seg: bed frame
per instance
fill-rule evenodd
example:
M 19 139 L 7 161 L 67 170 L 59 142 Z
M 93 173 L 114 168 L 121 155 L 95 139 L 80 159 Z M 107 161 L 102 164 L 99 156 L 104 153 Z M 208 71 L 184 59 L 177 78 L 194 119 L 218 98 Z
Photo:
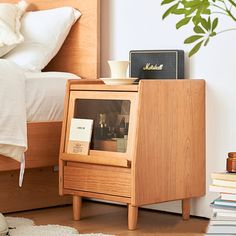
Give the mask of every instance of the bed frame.
M 0 212 L 10 212 L 54 206 L 69 203 L 71 198 L 59 197 L 58 192 L 58 174 L 57 167 L 58 163 L 60 139 L 62 122 L 36 122 L 32 123 L 28 123 L 28 150 L 26 153 L 26 170 L 22 189 L 18 187 L 19 165 L 16 161 L 0 155 Z M 82 15 L 78 22 L 74 25 L 61 49 L 54 59 L 50 62 L 44 71 L 62 71 L 74 73 L 83 78 L 83 84 L 90 80 L 99 78 L 100 60 L 100 0 L 26 0 L 30 4 L 27 10 L 40 10 L 54 8 L 64 6 L 71 6 L 80 10 Z M 14 3 L 19 0 L 0 0 L 0 2 L 5 2 Z

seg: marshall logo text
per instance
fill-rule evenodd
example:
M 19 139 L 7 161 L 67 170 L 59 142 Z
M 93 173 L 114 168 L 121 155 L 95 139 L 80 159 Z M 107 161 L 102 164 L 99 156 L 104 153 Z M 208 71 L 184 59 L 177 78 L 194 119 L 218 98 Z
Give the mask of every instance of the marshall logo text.
M 143 71 L 159 71 L 163 70 L 164 65 L 162 64 L 158 66 L 157 64 L 154 65 L 150 63 L 145 63 L 147 64 L 143 67 Z

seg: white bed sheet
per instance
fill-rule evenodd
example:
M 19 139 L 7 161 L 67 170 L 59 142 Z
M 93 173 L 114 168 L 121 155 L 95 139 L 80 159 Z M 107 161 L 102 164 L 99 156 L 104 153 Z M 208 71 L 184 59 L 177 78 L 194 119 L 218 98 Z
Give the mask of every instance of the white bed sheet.
M 26 77 L 26 99 L 27 121 L 30 122 L 59 121 L 62 121 L 63 116 L 64 100 L 65 93 L 66 87 L 66 83 L 68 79 L 79 79 L 79 77 L 75 75 L 70 73 L 60 72 L 42 72 L 40 73 L 25 73 Z

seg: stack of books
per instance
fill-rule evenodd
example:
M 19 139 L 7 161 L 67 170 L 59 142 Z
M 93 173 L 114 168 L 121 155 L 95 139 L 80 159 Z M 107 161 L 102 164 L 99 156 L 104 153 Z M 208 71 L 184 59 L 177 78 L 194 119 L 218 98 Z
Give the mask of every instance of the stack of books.
M 212 192 L 219 192 L 219 197 L 212 202 L 211 205 L 213 212 L 211 220 L 206 235 L 236 235 L 236 173 L 223 172 L 221 173 L 212 173 L 212 183 L 209 189 Z

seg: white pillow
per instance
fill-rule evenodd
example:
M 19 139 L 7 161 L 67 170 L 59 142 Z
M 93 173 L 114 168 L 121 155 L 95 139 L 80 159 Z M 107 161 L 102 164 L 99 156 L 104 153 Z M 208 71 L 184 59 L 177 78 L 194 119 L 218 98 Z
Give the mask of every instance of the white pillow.
M 71 7 L 62 7 L 60 8 L 31 12 L 26 12 L 22 18 L 22 33 L 25 39 L 23 43 L 18 46 L 14 49 L 8 54 L 3 58 L 5 58 L 21 66 L 26 70 L 34 72 L 38 72 L 42 70 L 51 60 L 57 53 L 61 47 L 69 32 L 72 26 L 80 16 L 82 14 L 77 10 Z
M 21 1 L 17 4 L 4 3 L 0 3 L 0 57 L 4 55 L 16 46 L 16 44 L 23 42 L 24 38 L 20 32 L 20 19 L 25 10 L 27 6 L 26 2 L 25 1 Z

